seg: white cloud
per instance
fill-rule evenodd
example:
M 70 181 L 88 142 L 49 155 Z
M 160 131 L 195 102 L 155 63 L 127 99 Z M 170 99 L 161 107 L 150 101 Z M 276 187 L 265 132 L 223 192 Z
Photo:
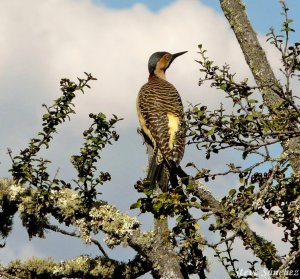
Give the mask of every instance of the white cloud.
M 100 6 L 96 7 L 89 1 L 76 1 L 72 0 L 56 1 L 44 1 L 30 0 L 23 4 L 15 0 L 1 3 L 2 33 L 5 40 L 1 46 L 2 76 L 1 80 L 11 80 L 15 83 L 19 77 L 20 81 L 14 91 L 15 95 L 23 94 L 34 99 L 39 93 L 39 100 L 46 100 L 57 96 L 58 81 L 61 77 L 81 75 L 83 71 L 92 72 L 99 80 L 94 86 L 92 95 L 79 99 L 86 111 L 103 109 L 108 112 L 113 111 L 130 119 L 135 119 L 135 100 L 138 90 L 147 78 L 147 61 L 151 53 L 160 50 L 175 52 L 183 50 L 190 50 L 187 54 L 176 61 L 168 74 L 169 79 L 180 88 L 184 100 L 195 100 L 197 94 L 206 94 L 197 86 L 198 72 L 198 66 L 194 61 L 197 57 L 197 45 L 202 42 L 215 60 L 220 61 L 233 62 L 233 67 L 241 72 L 246 71 L 245 62 L 241 69 L 241 53 L 224 19 L 208 8 L 194 0 L 179 1 L 157 13 L 150 12 L 144 5 L 137 5 L 127 10 L 112 10 Z M 32 86 L 40 85 L 41 89 L 38 93 L 28 88 L 28 92 L 22 92 L 21 88 L 28 83 Z M 3 98 L 12 92 L 4 91 Z

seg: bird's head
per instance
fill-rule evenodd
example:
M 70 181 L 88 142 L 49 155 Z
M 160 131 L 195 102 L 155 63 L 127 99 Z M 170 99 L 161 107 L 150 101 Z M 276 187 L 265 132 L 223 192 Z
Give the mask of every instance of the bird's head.
M 186 53 L 188 51 L 183 51 L 185 52 L 174 53 L 176 54 L 171 54 L 167 52 L 156 52 L 151 55 L 149 59 L 148 66 L 150 76 L 153 75 L 157 76 L 161 78 L 165 79 L 165 72 L 171 64 L 175 59 L 177 57 L 181 55 Z

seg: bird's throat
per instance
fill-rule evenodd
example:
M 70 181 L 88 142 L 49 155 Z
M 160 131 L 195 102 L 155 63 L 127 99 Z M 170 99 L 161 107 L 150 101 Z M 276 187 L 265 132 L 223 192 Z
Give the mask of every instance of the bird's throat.
M 166 80 L 165 71 L 160 69 L 155 69 L 154 74 L 156 76 L 162 79 Z

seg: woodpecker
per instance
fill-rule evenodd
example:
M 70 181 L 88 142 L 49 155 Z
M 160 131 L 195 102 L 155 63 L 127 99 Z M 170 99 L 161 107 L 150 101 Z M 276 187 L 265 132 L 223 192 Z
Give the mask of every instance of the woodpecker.
M 169 179 L 173 188 L 178 185 L 176 171 L 183 156 L 185 147 L 185 131 L 184 110 L 180 95 L 174 86 L 166 80 L 165 72 L 177 57 L 188 51 L 178 53 L 172 54 L 165 52 L 155 52 L 150 56 L 148 64 L 149 75 L 148 82 L 141 87 L 137 99 L 137 111 L 138 117 L 141 127 L 141 131 L 144 137 L 146 143 L 150 145 L 154 150 L 152 159 L 149 164 L 147 179 L 154 188 L 157 182 L 162 191 L 167 191 Z

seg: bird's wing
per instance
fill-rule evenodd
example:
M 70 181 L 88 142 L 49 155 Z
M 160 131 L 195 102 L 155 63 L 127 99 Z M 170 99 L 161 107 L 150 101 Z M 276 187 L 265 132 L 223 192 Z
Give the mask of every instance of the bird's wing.
M 164 159 L 165 159 L 169 165 L 172 161 L 178 164 L 183 156 L 185 144 L 185 132 L 182 101 L 175 87 L 167 81 L 161 80 L 156 80 L 154 81 L 150 81 L 143 86 L 140 91 L 138 96 L 137 105 L 139 118 L 143 131 L 150 139 L 155 147 L 159 149 Z

